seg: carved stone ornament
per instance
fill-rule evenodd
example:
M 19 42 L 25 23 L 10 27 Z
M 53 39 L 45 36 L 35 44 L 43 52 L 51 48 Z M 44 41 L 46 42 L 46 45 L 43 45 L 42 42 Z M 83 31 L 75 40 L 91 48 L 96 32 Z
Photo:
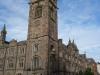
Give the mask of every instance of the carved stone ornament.
M 40 25 L 40 21 L 38 20 L 34 22 L 34 26 L 37 27 Z

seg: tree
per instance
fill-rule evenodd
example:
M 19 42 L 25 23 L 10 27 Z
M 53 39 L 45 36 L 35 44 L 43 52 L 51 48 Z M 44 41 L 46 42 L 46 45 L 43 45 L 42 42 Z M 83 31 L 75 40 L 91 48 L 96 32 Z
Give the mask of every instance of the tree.
M 91 69 L 92 68 L 88 68 L 84 71 L 84 75 L 94 75 L 94 74 Z
M 79 75 L 83 75 L 83 71 L 81 69 L 79 72 Z

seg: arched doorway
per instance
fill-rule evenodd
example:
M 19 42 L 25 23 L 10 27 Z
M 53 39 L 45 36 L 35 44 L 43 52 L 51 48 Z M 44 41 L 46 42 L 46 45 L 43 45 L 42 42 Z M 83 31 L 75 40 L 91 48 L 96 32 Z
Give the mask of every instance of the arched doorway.
M 15 75 L 24 75 L 22 73 L 18 73 Z

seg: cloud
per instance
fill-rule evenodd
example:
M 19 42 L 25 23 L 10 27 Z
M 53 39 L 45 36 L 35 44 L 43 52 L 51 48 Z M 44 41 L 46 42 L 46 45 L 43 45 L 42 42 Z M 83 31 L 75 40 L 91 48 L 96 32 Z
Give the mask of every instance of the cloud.
M 69 38 L 74 39 L 80 51 L 80 53 L 84 53 L 86 50 L 87 54 L 87 57 L 93 57 L 96 61 L 100 61 L 99 57 L 100 49 L 100 21 L 99 23 L 100 17 L 100 10 L 99 3 L 100 5 L 100 0 L 58 0 L 58 20 L 59 38 L 63 38 L 64 44 L 66 44 L 67 46 Z M 12 39 L 17 39 L 19 41 L 27 39 L 28 20 L 29 10 L 29 5 L 27 3 L 30 1 L 28 0 L 6 0 L 6 3 L 4 0 L 0 0 L 0 29 L 2 28 L 4 23 L 6 23 L 8 33 L 7 36 L 7 40 L 10 41 Z
M 25 40 L 27 37 L 28 21 L 29 8 L 28 1 L 29 0 L 15 0 L 17 1 L 13 0 L 6 0 L 6 2 L 3 0 L 1 0 L 0 3 L 0 15 L 1 13 L 0 20 L 0 30 L 2 28 L 5 23 L 7 27 L 7 34 L 8 32 L 7 36 L 7 40 L 10 41 L 12 39 L 17 39 L 18 41 Z M 21 36 L 22 35 L 24 36 Z
M 85 51 L 88 52 L 87 55 L 88 57 L 92 56 L 96 61 L 100 61 L 99 58 L 97 60 L 97 56 L 99 56 L 100 58 L 99 54 L 97 55 L 92 53 L 91 55 L 91 51 L 98 53 L 99 52 L 100 42 L 99 37 L 100 39 L 100 34 L 99 36 L 100 30 L 100 21 L 99 23 L 100 10 L 98 10 L 100 2 L 99 0 L 76 0 L 78 1 L 72 0 L 61 0 L 61 3 L 63 4 L 58 4 L 59 8 L 58 18 L 59 22 L 58 20 L 59 34 L 59 38 L 63 38 L 64 44 L 66 44 L 67 45 L 69 38 L 74 39 L 75 39 L 77 45 L 80 51 L 80 53 L 84 53 Z M 97 50 L 94 50 L 95 49 Z
M 19 40 L 17 41 L 25 40 L 27 38 L 27 34 L 28 28 L 27 20 L 23 19 L 24 18 L 14 17 L 14 18 L 13 20 L 13 16 L 12 18 L 9 18 L 9 21 L 8 19 L 6 23 L 9 25 L 11 25 L 7 27 L 8 34 L 6 35 L 9 36 L 10 40 L 12 39 L 10 38 L 17 39 Z M 13 21 L 13 23 L 10 22 Z M 20 36 L 23 35 L 25 36 Z

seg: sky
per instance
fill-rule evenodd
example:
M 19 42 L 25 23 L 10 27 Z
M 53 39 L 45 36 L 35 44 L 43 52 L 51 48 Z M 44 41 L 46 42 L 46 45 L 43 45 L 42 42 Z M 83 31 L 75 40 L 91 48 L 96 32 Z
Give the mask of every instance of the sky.
M 63 43 L 66 45 L 68 44 L 69 38 L 72 40 L 74 39 L 77 46 L 79 50 L 80 54 L 86 53 L 87 57 L 89 58 L 93 58 L 96 62 L 100 62 L 100 28 L 100 0 L 58 0 L 58 37 L 59 39 L 63 39 Z M 15 39 L 19 41 L 26 40 L 27 38 L 28 26 L 29 8 L 29 0 L 0 0 L 0 31 L 1 31 L 4 24 L 6 24 L 7 32 L 7 40 L 10 41 L 13 39 Z

